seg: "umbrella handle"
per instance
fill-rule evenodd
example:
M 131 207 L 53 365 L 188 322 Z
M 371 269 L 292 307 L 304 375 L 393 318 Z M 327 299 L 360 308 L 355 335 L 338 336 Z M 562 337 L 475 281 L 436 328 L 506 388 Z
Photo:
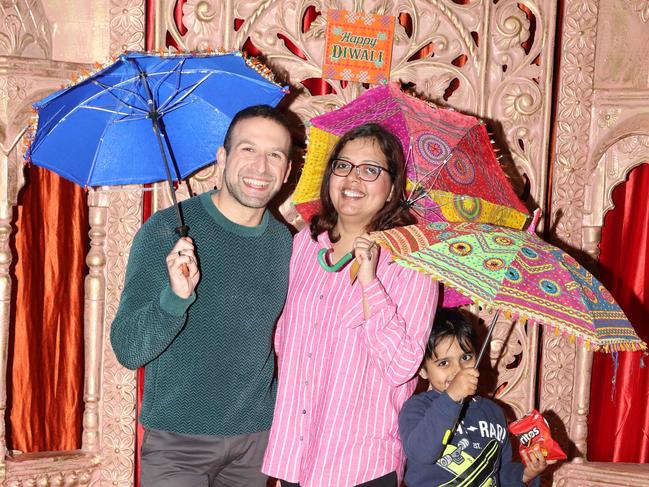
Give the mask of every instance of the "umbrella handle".
M 189 227 L 187 225 L 183 224 L 175 228 L 175 232 L 182 238 L 187 236 Z M 187 264 L 182 264 L 180 268 L 182 273 L 184 277 L 188 277 L 190 273 L 189 269 Z
M 326 261 L 325 256 L 328 251 L 329 250 L 325 248 L 321 248 L 317 255 L 318 262 L 323 269 L 328 272 L 336 272 L 339 270 L 353 258 L 352 252 L 348 252 L 347 254 L 343 255 L 339 261 L 332 265 L 329 265 Z

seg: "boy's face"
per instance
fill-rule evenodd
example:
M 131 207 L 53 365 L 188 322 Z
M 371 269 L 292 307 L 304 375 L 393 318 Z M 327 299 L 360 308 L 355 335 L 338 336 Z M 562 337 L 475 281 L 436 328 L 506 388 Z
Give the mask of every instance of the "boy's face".
M 432 358 L 426 358 L 419 373 L 421 377 L 428 380 L 430 385 L 429 388 L 441 392 L 446 390 L 457 373 L 462 369 L 475 367 L 476 357 L 474 352 L 465 352 L 461 347 L 456 337 L 448 336 L 439 341 L 435 350 Z

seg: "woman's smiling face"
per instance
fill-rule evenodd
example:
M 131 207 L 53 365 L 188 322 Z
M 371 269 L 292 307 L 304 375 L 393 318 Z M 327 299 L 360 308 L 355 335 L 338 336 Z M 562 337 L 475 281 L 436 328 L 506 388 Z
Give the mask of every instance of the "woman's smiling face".
M 386 201 L 390 198 L 392 190 L 392 183 L 388 168 L 388 163 L 376 140 L 372 138 L 359 138 L 348 141 L 338 155 L 337 159 L 347 161 L 356 166 L 362 164 L 369 164 L 377 166 L 383 169 L 375 181 L 365 181 L 359 177 L 358 170 L 354 167 L 348 175 L 344 177 L 338 176 L 332 173 L 329 182 L 329 194 L 333 205 L 337 213 L 340 222 L 367 227 L 374 217 L 383 207 Z

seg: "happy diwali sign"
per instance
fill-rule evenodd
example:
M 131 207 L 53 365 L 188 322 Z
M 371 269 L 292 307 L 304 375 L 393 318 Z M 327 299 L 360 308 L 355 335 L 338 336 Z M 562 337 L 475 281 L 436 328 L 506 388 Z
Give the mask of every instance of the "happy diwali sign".
M 342 10 L 330 10 L 328 14 L 325 44 L 325 52 L 322 73 L 323 78 L 343 80 L 375 84 L 385 84 L 389 81 L 395 22 L 395 17 Z

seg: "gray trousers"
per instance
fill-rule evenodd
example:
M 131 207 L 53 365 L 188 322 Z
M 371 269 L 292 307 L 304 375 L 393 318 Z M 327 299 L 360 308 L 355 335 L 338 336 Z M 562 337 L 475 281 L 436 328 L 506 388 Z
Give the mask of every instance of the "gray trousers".
M 266 487 L 267 478 L 261 471 L 262 462 L 268 439 L 268 431 L 256 433 L 234 436 L 184 435 L 158 430 L 146 429 L 141 449 L 140 477 L 142 487 Z

